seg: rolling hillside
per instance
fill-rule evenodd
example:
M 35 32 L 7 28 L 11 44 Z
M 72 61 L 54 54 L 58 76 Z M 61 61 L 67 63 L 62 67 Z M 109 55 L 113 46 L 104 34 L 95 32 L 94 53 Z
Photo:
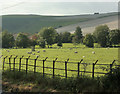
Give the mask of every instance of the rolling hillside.
M 115 21 L 116 19 L 117 13 L 106 13 L 106 14 L 84 15 L 67 16 L 49 16 L 33 15 L 6 15 L 2 16 L 2 29 L 4 30 L 8 30 L 8 32 L 16 33 L 20 32 L 33 33 L 39 32 L 41 28 L 46 27 L 53 26 L 51 27 L 57 28 L 55 29 L 59 32 L 64 32 L 66 31 L 73 32 L 76 26 L 78 26 L 78 25 L 83 28 L 86 28 L 96 25 L 100 23 L 105 23 L 105 20 L 105 19 L 109 20 L 107 21 L 106 22 Z M 99 23 L 97 23 L 93 24 L 92 21 L 94 22 L 95 20 L 99 20 Z M 114 19 L 111 20 L 111 16 L 112 18 L 114 15 Z M 91 24 L 92 22 L 92 26 Z M 67 26 L 67 30 L 66 28 Z M 90 26 L 89 25 L 90 23 Z M 83 25 L 85 26 L 82 26 Z

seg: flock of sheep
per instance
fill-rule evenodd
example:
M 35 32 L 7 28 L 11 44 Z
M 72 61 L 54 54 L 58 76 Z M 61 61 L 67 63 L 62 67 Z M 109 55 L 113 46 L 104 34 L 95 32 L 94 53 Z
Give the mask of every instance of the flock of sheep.
M 31 52 L 27 52 L 27 54 L 30 54 L 35 55 L 35 53 L 32 54 L 32 50 Z M 95 54 L 95 51 L 92 51 L 92 54 Z M 9 52 L 11 51 L 6 49 L 7 52 Z M 43 52 L 46 52 L 46 50 L 43 50 Z M 37 53 L 40 53 L 40 51 L 37 51 Z M 78 53 L 78 51 L 73 52 L 76 53 Z M 69 48 L 71 50 L 74 48 Z M 106 48 L 106 49 L 110 49 L 108 48 L 110 47 Z M 85 58 L 85 56 L 82 57 Z M 37 57 L 39 56 L 38 54 Z M 76 47 L 76 49 L 77 49 L 77 48 Z M 93 49 L 94 49 L 94 48 L 93 47 Z

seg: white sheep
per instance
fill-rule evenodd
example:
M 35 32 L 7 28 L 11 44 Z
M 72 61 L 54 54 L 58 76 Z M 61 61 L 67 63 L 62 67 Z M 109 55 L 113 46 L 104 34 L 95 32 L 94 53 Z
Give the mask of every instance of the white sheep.
M 82 57 L 85 58 L 85 56 Z
M 109 47 L 105 48 L 108 49 L 109 49 Z
M 78 53 L 76 50 L 75 53 Z
M 92 54 L 95 54 L 94 50 L 93 52 L 92 50 Z

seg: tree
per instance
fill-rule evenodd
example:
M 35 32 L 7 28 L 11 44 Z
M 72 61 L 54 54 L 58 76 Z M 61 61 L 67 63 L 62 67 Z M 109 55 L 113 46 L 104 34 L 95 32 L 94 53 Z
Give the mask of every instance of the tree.
M 14 40 L 15 42 L 14 37 L 11 33 L 8 33 L 8 31 L 3 31 L 2 34 L 2 48 L 10 48 L 14 46 Z
M 103 47 L 106 47 L 107 45 L 108 36 L 109 32 L 109 29 L 107 25 L 101 25 L 97 27 L 96 26 L 94 33 L 93 31 L 93 35 L 98 43 Z
M 116 29 L 115 30 L 111 30 L 109 34 L 109 39 L 111 44 L 115 44 L 114 45 L 119 43 L 119 36 L 120 38 L 119 34 L 120 30 Z
M 33 34 L 31 38 L 31 46 L 32 46 L 36 47 L 34 46 L 37 45 L 38 35 L 37 34 Z
M 50 44 L 51 45 L 55 43 L 56 35 L 57 37 L 57 32 L 54 28 L 50 27 L 46 28 L 41 29 L 39 33 L 40 37 L 41 37 L 47 42 L 48 48 Z
M 79 26 L 77 27 L 76 28 L 72 42 L 73 41 L 75 43 L 80 43 L 83 36 L 82 33 L 81 28 Z
M 86 34 L 84 39 L 83 42 L 85 45 L 89 47 L 93 47 L 94 45 L 93 35 L 90 34 Z
M 71 43 L 72 41 L 71 37 L 71 33 L 69 32 L 63 32 L 62 35 L 62 42 L 65 43 Z
M 23 33 L 19 33 L 16 38 L 15 44 L 17 45 L 15 46 L 22 48 L 22 47 L 25 48 L 29 47 L 31 43 L 29 42 L 31 42 L 29 38 L 27 37 L 28 36 Z
M 37 43 L 40 47 L 45 48 L 46 42 L 45 44 L 45 40 L 41 37 L 40 36 L 39 40 L 36 41 L 39 43 Z
M 60 40 L 57 44 L 57 46 L 62 47 L 62 42 Z

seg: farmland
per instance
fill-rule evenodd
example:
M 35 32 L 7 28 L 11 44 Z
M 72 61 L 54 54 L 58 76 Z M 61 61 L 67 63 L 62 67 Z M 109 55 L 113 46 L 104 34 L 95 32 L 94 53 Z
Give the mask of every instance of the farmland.
M 58 58 L 57 61 L 62 61 L 60 62 L 56 62 L 55 64 L 55 68 L 62 68 L 64 69 L 64 63 L 69 57 L 69 62 L 72 62 L 74 63 L 69 63 L 68 64 L 68 69 L 75 70 L 77 70 L 77 64 L 73 64 L 75 63 L 74 62 L 79 62 L 82 58 L 83 59 L 83 63 L 88 63 L 88 65 L 86 67 L 86 71 L 92 71 L 92 63 L 95 63 L 96 60 L 98 60 L 98 64 L 111 64 L 113 60 L 119 60 L 118 59 L 118 48 L 88 48 L 83 45 L 79 44 L 80 45 L 74 45 L 70 43 L 64 43 L 62 48 L 57 47 L 55 43 L 52 47 L 53 48 L 38 48 L 40 47 L 36 46 L 36 51 L 33 51 L 32 54 L 28 54 L 28 52 L 31 52 L 31 48 L 21 49 L 6 49 L 2 49 L 2 52 L 3 56 L 7 56 L 13 55 L 13 57 L 17 55 L 20 57 L 23 55 L 24 55 L 24 58 L 30 56 L 30 59 L 35 59 L 36 57 L 36 56 L 40 55 L 37 61 L 37 66 L 42 66 L 42 61 L 39 61 L 45 59 L 47 56 L 48 58 L 46 62 L 45 61 L 45 66 L 50 67 L 52 67 L 52 61 L 56 59 L 54 58 Z M 55 74 L 60 75 L 66 76 L 65 75 L 64 70 L 59 70 L 55 70 Z M 96 65 L 96 67 L 95 71 L 98 72 L 105 72 L 105 73 L 107 72 L 100 67 L 100 66 Z M 68 76 L 76 76 L 77 74 L 77 72 L 68 72 Z M 52 69 L 45 69 L 45 73 L 52 73 Z M 37 67 L 36 71 L 38 72 L 42 72 L 42 68 Z M 33 60 L 29 60 L 29 64 L 35 65 Z M 81 65 L 80 70 L 84 71 L 84 65 Z M 29 67 L 28 69 L 31 71 L 33 71 L 34 67 Z M 22 63 L 25 63 L 25 61 L 23 58 Z M 24 69 L 25 69 L 25 66 L 21 67 Z M 108 66 L 101 66 L 103 67 L 110 67 Z M 89 76 L 91 76 L 91 74 L 86 74 Z M 93 51 L 95 52 L 94 54 L 92 53 Z M 8 59 L 6 61 L 8 64 Z M 17 58 L 16 61 L 17 62 L 18 62 Z M 38 53 L 36 52 L 41 51 Z M 8 52 L 7 50 L 8 50 L 10 51 Z M 45 51 L 45 52 L 43 51 L 44 49 Z M 13 61 L 14 60 L 10 61 L 13 62 Z M 18 68 L 18 66 L 15 67 Z M 99 74 L 94 74 L 97 75 Z M 117 61 L 116 62 L 117 65 Z M 6 66 L 8 66 L 7 64 Z M 75 53 L 76 52 L 78 53 Z
M 56 28 L 57 32 L 64 32 L 66 31 L 71 32 L 75 30 L 75 27 L 79 26 L 83 29 L 84 33 L 83 31 L 84 34 L 90 32 L 89 33 L 93 32 L 94 29 L 92 29 L 89 31 L 87 30 L 90 28 L 92 28 L 98 25 L 102 24 L 106 24 L 110 22 L 111 24 L 109 25 L 111 29 L 116 28 L 117 28 L 115 24 L 118 22 L 112 23 L 115 22 L 113 21 L 117 21 L 117 13 L 104 13 L 106 14 L 102 14 L 94 15 L 95 14 L 87 15 L 82 15 L 66 16 L 50 16 L 34 15 L 3 15 L 2 18 L 2 29 L 4 30 L 8 30 L 8 32 L 15 33 L 23 32 L 32 34 L 40 31 L 41 28 L 46 27 L 52 26 L 52 27 Z

